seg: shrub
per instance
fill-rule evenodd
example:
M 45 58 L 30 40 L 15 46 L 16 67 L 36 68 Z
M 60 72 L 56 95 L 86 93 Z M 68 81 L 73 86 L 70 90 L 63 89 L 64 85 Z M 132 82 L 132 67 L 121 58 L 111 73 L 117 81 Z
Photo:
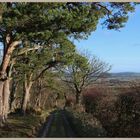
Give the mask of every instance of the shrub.
M 92 115 L 85 112 L 79 112 L 72 110 L 68 110 L 70 111 L 66 111 L 66 113 L 68 120 L 69 121 L 71 126 L 77 137 L 104 137 L 106 136 L 106 132 L 104 128 L 102 126 L 100 122 L 94 117 Z
M 42 110 L 40 108 L 36 109 L 35 109 L 31 107 L 27 109 L 26 112 L 27 114 L 31 114 L 40 115 L 42 114 Z
M 89 89 L 86 91 L 85 92 L 83 95 L 83 103 L 85 107 L 85 111 L 88 113 L 93 113 L 97 111 L 98 103 L 102 96 L 102 92 L 96 88 L 92 88 L 90 89 Z
M 121 136 L 126 136 L 135 137 L 140 136 L 140 126 L 139 128 L 140 118 L 140 108 L 139 104 L 140 100 L 140 94 L 139 94 L 135 92 L 129 91 L 131 92 L 127 92 L 119 95 L 118 98 L 117 102 L 115 103 L 117 115 L 117 119 L 116 124 L 118 124 L 117 126 L 120 130 L 118 135 Z M 139 130 L 139 131 L 135 131 L 138 130 Z
M 65 106 L 68 106 L 69 107 L 73 105 L 74 103 L 75 105 L 75 98 L 71 96 L 68 96 L 66 99 Z

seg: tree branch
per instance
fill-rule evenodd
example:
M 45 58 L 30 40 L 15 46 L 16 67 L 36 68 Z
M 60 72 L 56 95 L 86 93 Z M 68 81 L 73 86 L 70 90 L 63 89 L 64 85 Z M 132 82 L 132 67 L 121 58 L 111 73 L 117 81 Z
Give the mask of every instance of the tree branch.
M 99 6 L 104 9 L 109 13 L 107 14 L 111 14 L 111 11 L 105 6 L 104 6 L 101 4 L 97 2 L 97 3 L 94 4 L 98 6 Z
M 25 48 L 21 49 L 17 55 L 15 57 L 19 56 L 30 51 L 38 50 L 39 48 L 43 48 L 43 46 L 37 45 L 32 48 Z
M 47 63 L 48 66 L 43 69 L 40 73 L 33 81 L 35 81 L 43 75 L 45 71 L 52 67 L 53 67 L 58 63 L 61 61 L 51 61 Z

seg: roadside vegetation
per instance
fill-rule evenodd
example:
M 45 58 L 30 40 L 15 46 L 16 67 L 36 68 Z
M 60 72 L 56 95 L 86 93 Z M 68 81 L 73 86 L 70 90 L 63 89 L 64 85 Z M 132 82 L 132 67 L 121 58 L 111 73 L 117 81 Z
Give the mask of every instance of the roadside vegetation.
M 34 138 L 38 136 L 38 133 L 41 128 L 43 124 L 46 120 L 49 115 L 49 113 L 45 112 L 40 115 L 34 114 L 30 112 L 31 113 L 25 116 L 22 116 L 18 113 L 14 113 L 9 115 L 9 118 L 5 126 L 1 127 L 0 130 L 0 137 L 5 138 L 25 138 L 29 137 L 30 138 Z
M 139 105 L 140 99 L 140 90 L 139 86 L 134 88 L 134 86 L 130 86 L 129 88 L 125 88 L 120 90 L 119 87 L 113 94 L 113 90 L 115 89 L 110 90 L 106 85 L 106 90 L 100 90 L 100 88 L 96 87 L 95 89 L 94 87 L 89 89 L 88 90 L 85 94 L 84 102 L 86 110 L 86 112 L 90 113 L 91 114 L 95 117 L 99 119 L 103 127 L 107 132 L 107 136 L 110 137 L 139 137 L 140 133 L 140 128 L 138 124 L 139 124 L 140 120 L 140 103 Z

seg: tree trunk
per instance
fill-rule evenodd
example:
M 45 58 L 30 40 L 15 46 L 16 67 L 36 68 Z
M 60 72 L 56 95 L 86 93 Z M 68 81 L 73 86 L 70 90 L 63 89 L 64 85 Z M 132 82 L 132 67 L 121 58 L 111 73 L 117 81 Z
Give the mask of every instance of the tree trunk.
M 9 101 L 10 91 L 9 87 L 10 83 L 10 79 L 9 78 L 4 81 L 0 81 L 0 125 L 2 125 L 6 122 L 9 109 Z
M 10 93 L 9 86 L 10 79 L 9 78 L 8 68 L 11 58 L 13 52 L 16 47 L 17 46 L 22 43 L 20 42 L 22 41 L 15 41 L 9 44 L 10 41 L 5 40 L 5 42 L 7 45 L 7 47 L 4 47 L 3 56 L 2 62 L 0 66 L 0 125 L 3 125 L 3 122 L 4 124 L 7 118 L 9 107 L 9 97 Z M 9 39 L 9 35 L 7 35 Z
M 76 95 L 76 104 L 80 104 L 80 94 L 77 90 Z
M 4 116 L 5 122 L 7 120 L 7 116 L 9 112 L 9 104 L 10 90 L 10 79 L 9 78 L 5 81 L 3 90 L 4 104 Z
M 10 99 L 9 108 L 11 112 L 14 111 L 14 107 L 13 106 L 15 105 L 13 105 L 16 98 L 16 94 L 17 86 L 18 85 L 17 82 L 16 82 L 13 80 L 10 94 Z
M 0 81 L 0 125 L 1 127 L 4 121 L 3 112 L 3 93 L 4 81 Z
M 28 85 L 26 80 L 24 84 L 24 94 L 22 106 L 21 110 L 24 116 L 26 113 L 27 107 L 30 97 L 30 90 L 32 85 L 32 81 L 31 83 L 30 81 Z
M 20 44 L 22 42 L 20 41 L 15 41 L 9 45 L 6 51 L 5 53 L 4 51 L 4 56 L 2 61 L 0 74 L 2 75 L 0 75 L 2 79 L 4 79 L 9 75 L 5 75 L 7 74 L 6 71 L 8 66 L 11 59 L 12 54 L 16 46 Z
M 76 105 L 80 104 L 80 97 L 81 91 L 76 83 L 74 83 L 75 93 L 76 91 L 75 95 L 76 101 Z
M 64 99 L 65 97 L 64 105 L 63 109 L 65 110 L 67 103 L 67 97 L 65 92 L 64 95 Z

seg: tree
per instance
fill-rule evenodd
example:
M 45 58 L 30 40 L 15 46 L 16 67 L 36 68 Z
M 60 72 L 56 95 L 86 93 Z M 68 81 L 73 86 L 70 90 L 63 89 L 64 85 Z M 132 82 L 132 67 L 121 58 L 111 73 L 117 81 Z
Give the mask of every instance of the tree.
M 30 103 L 30 91 L 35 81 L 44 76 L 45 72 L 51 68 L 56 67 L 58 66 L 56 65 L 66 65 L 70 59 L 73 52 L 74 50 L 75 52 L 75 47 L 72 43 L 67 40 L 62 40 L 64 41 L 56 41 L 57 44 L 54 44 L 49 47 L 51 48 L 42 48 L 33 52 L 31 50 L 29 53 L 29 51 L 25 54 L 18 56 L 16 63 L 14 67 L 16 70 L 18 78 L 22 79 L 23 83 L 24 95 L 23 95 L 22 110 L 23 114 L 25 114 L 27 107 L 29 101 Z
M 80 97 L 83 90 L 83 89 L 92 84 L 98 79 L 102 77 L 104 74 L 105 73 L 110 70 L 110 69 L 109 65 L 104 62 L 103 62 L 93 55 L 92 59 L 90 59 L 86 56 L 78 54 L 75 54 L 74 58 L 73 56 L 73 60 L 72 63 L 68 66 L 61 70 L 60 71 L 62 75 L 63 73 L 62 79 L 61 77 L 62 81 L 63 81 L 67 83 L 69 87 L 73 90 L 75 94 L 76 102 L 78 105 L 80 102 Z
M 2 62 L 0 68 L 0 124 L 6 121 L 7 115 L 7 111 L 10 92 L 9 89 L 9 84 L 10 80 L 9 73 L 9 68 L 11 64 L 11 59 L 14 52 L 17 48 L 23 51 L 23 53 L 31 50 L 37 49 L 43 46 L 43 44 L 47 44 L 47 46 L 55 42 L 55 38 L 59 37 L 59 38 L 63 37 L 64 38 L 73 37 L 76 39 L 83 39 L 88 37 L 92 31 L 95 31 L 97 26 L 98 22 L 101 18 L 105 19 L 104 25 L 109 29 L 118 29 L 123 27 L 128 18 L 128 12 L 134 12 L 135 3 L 84 3 L 79 3 L 1 3 L 0 6 L 1 7 L 0 12 L 0 40 L 3 44 L 3 55 Z M 29 47 L 23 45 L 24 41 L 30 41 L 32 44 L 32 48 L 27 48 Z

